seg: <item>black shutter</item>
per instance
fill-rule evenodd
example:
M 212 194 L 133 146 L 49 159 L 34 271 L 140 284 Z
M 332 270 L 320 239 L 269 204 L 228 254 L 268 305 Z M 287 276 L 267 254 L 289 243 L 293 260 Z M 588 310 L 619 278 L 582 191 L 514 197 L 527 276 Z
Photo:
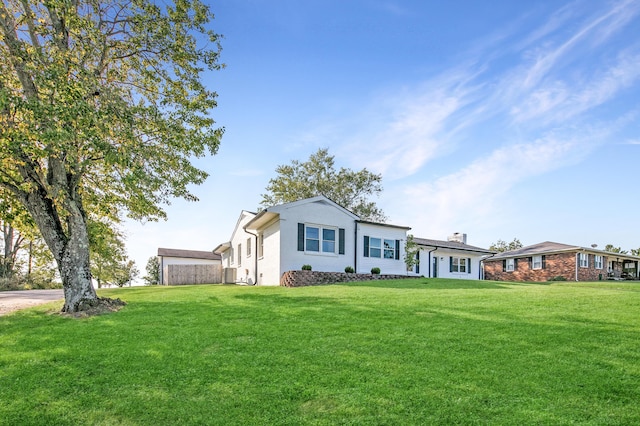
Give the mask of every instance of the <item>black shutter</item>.
M 449 272 L 453 272 L 453 258 L 451 255 L 449 258 L 449 264 L 450 268 Z
M 503 272 L 506 272 L 506 264 L 507 262 L 505 258 L 502 262 L 503 266 Z
M 533 268 L 533 257 L 529 257 L 528 259 L 529 269 L 532 270 Z
M 300 251 L 304 251 L 304 241 L 305 235 L 304 237 L 305 229 L 305 225 L 302 223 L 298 223 L 298 246 L 297 250 Z
M 544 255 L 542 255 L 542 269 L 545 269 L 546 265 L 546 256 Z
M 395 259 L 398 260 L 400 259 L 400 240 L 395 240 Z
M 420 251 L 419 249 L 416 253 L 416 256 L 417 262 L 415 266 L 415 270 L 416 274 L 419 274 L 420 272 Z
M 338 242 L 339 248 L 339 254 L 345 254 L 345 229 L 341 228 L 339 228 L 339 244 Z
M 514 259 L 514 271 L 517 270 L 518 263 L 518 259 Z
M 369 257 L 369 236 L 364 236 L 364 257 Z
M 467 258 L 467 271 L 470 275 L 471 271 L 471 258 Z

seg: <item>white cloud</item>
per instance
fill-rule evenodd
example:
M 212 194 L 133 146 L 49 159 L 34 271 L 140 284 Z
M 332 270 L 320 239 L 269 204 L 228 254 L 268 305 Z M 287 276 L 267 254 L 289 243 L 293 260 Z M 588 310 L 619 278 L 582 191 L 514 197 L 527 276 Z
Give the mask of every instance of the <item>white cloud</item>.
M 590 151 L 589 141 L 574 139 L 562 140 L 553 136 L 527 144 L 519 144 L 498 148 L 483 158 L 479 158 L 461 170 L 442 177 L 432 182 L 425 182 L 406 187 L 400 197 L 395 197 L 393 203 L 397 204 L 389 214 L 402 222 L 417 224 L 417 230 L 428 235 L 441 235 L 443 230 L 452 230 L 462 223 L 486 221 L 496 217 L 508 202 L 505 196 L 519 184 L 524 181 L 578 161 Z

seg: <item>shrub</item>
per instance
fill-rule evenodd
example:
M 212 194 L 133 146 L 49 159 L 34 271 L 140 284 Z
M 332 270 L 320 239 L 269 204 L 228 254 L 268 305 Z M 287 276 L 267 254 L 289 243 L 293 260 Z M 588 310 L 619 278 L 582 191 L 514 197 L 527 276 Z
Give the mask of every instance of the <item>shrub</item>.
M 567 279 L 563 276 L 558 276 L 554 277 L 548 280 L 551 281 L 567 281 Z
M 344 270 L 345 272 L 346 273 L 354 273 L 355 271 L 353 267 L 349 266 L 347 266 L 347 268 L 346 266 Z
M 381 272 L 379 267 L 373 267 L 371 270 L 371 274 L 380 274 L 380 272 Z
M 303 265 L 301 269 L 304 270 L 310 271 L 312 270 L 312 266 L 307 264 Z

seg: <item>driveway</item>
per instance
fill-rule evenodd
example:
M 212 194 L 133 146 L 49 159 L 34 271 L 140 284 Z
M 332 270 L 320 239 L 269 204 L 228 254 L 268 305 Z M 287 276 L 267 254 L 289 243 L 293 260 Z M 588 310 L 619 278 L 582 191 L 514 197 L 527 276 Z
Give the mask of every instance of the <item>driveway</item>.
M 10 312 L 24 308 L 34 306 L 52 301 L 60 300 L 64 299 L 63 289 L 49 289 L 47 290 L 35 290 L 13 291 L 4 291 L 0 292 L 0 315 L 4 315 Z

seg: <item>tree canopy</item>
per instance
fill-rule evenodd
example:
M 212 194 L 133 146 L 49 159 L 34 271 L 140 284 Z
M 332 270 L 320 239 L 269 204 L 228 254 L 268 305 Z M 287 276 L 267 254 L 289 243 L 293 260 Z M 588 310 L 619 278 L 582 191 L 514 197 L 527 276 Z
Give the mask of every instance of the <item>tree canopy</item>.
M 500 239 L 489 247 L 489 250 L 494 251 L 499 253 L 518 249 L 523 247 L 523 246 L 519 239 L 515 238 L 510 242 L 508 243 Z
M 9 192 L 29 213 L 57 262 L 65 292 L 64 311 L 74 312 L 98 300 L 91 284 L 88 220 L 93 213 L 98 218 L 117 217 L 124 211 L 132 218 L 154 220 L 166 217 L 162 206 L 175 196 L 195 201 L 187 186 L 202 183 L 208 175 L 191 164 L 191 158 L 216 153 L 223 130 L 216 127 L 209 113 L 216 104 L 216 94 L 205 87 L 202 81 L 203 71 L 221 69 L 219 36 L 206 27 L 213 17 L 208 8 L 199 1 L 177 0 L 174 5 L 149 1 L 115 2 L 56 0 L 37 2 L 29 0 L 5 0 L 0 3 L 0 187 Z
M 382 175 L 370 172 L 365 168 L 357 172 L 346 168 L 335 169 L 335 163 L 334 156 L 329 155 L 328 149 L 320 149 L 304 162 L 293 160 L 291 164 L 279 165 L 276 169 L 277 177 L 271 179 L 266 189 L 267 193 L 262 195 L 261 206 L 268 207 L 283 203 L 292 202 L 320 195 L 325 196 L 345 208 L 358 215 L 361 219 L 385 223 L 387 219 L 383 212 L 370 197 L 379 195 L 382 191 Z

